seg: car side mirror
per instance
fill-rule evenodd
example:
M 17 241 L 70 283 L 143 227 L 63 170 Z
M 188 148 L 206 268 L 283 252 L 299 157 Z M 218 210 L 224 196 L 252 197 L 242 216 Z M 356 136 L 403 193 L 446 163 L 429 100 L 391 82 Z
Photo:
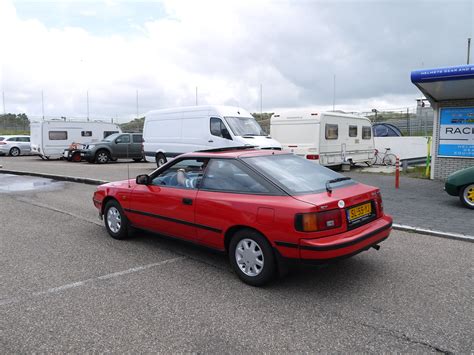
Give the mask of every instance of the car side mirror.
M 146 174 L 141 174 L 143 175 L 138 175 L 136 178 L 136 184 L 139 185 L 149 185 L 151 181 L 150 176 Z

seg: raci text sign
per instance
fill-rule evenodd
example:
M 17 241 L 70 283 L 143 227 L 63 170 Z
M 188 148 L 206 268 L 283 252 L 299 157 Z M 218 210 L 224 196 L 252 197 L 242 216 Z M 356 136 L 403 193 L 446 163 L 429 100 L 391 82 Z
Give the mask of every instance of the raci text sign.
M 442 108 L 440 111 L 440 132 L 438 156 L 451 157 L 459 157 L 474 158 L 474 107 L 465 107 L 463 108 Z

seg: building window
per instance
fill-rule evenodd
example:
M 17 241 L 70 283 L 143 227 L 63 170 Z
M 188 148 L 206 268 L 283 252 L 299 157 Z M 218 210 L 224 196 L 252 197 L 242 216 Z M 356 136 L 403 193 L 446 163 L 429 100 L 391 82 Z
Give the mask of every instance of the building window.
M 336 124 L 326 124 L 325 127 L 325 138 L 328 140 L 337 140 L 338 138 L 338 125 Z
M 92 137 L 92 131 L 81 131 L 81 136 L 84 137 Z
M 357 137 L 357 133 L 358 127 L 355 125 L 350 125 L 349 128 L 349 137 Z
M 362 139 L 371 139 L 372 135 L 372 128 L 369 126 L 363 126 L 362 129 Z
M 49 140 L 66 140 L 68 139 L 68 135 L 67 131 L 50 131 L 49 134 Z

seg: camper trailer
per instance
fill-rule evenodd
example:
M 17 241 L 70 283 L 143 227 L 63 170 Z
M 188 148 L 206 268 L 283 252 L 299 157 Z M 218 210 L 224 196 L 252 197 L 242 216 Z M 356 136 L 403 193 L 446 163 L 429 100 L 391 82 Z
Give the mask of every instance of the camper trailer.
M 82 144 L 100 141 L 106 137 L 112 134 L 121 132 L 120 127 L 116 124 L 97 121 L 75 121 L 51 120 L 49 121 L 43 121 L 33 122 L 30 124 L 31 144 L 32 153 L 39 155 L 44 159 L 57 159 L 62 157 L 65 150 L 73 143 Z
M 325 166 L 336 166 L 348 163 L 354 164 L 371 162 L 374 152 L 374 144 L 371 121 L 367 118 L 336 112 L 315 112 L 289 111 L 276 113 L 271 117 L 270 132 L 272 137 L 282 143 L 283 149 L 291 151 L 300 156 Z
M 151 111 L 146 114 L 143 133 L 145 157 L 148 162 L 156 162 L 157 166 L 161 166 L 171 158 L 184 153 L 200 150 L 248 145 L 255 146 L 264 149 L 281 149 L 281 145 L 265 133 L 249 112 L 242 108 L 227 106 L 193 106 Z

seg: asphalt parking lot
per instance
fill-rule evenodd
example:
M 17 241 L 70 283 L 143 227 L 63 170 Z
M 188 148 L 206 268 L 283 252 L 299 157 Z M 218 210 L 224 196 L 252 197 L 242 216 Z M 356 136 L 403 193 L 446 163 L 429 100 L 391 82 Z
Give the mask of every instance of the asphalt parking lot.
M 108 236 L 90 200 L 95 186 L 0 174 L 0 191 L 0 245 L 1 275 L 0 290 L 0 347 L 3 353 L 36 352 L 203 352 L 219 353 L 254 352 L 442 352 L 467 353 L 473 350 L 473 315 L 472 301 L 473 243 L 464 242 L 394 231 L 389 239 L 382 243 L 379 251 L 372 250 L 333 265 L 318 268 L 302 267 L 292 270 L 290 275 L 263 288 L 246 286 L 233 275 L 224 256 L 180 242 L 144 233 L 128 241 L 116 241 Z
M 442 182 L 422 179 L 410 178 L 402 176 L 399 189 L 395 189 L 394 175 L 364 173 L 360 173 L 358 169 L 343 173 L 363 183 L 379 187 L 382 192 L 386 212 L 392 215 L 395 223 L 404 225 L 449 233 L 455 233 L 474 237 L 472 225 L 473 211 L 462 206 L 458 198 L 450 196 L 443 190 L 444 186 Z M 41 173 L 79 177 L 109 181 L 124 180 L 129 176 L 133 179 L 137 174 L 150 173 L 156 168 L 155 164 L 122 160 L 104 165 L 90 164 L 85 162 L 79 163 L 73 163 L 57 160 L 44 161 L 35 156 L 14 157 L 0 157 L 0 165 L 3 165 L 3 170 L 30 171 Z

